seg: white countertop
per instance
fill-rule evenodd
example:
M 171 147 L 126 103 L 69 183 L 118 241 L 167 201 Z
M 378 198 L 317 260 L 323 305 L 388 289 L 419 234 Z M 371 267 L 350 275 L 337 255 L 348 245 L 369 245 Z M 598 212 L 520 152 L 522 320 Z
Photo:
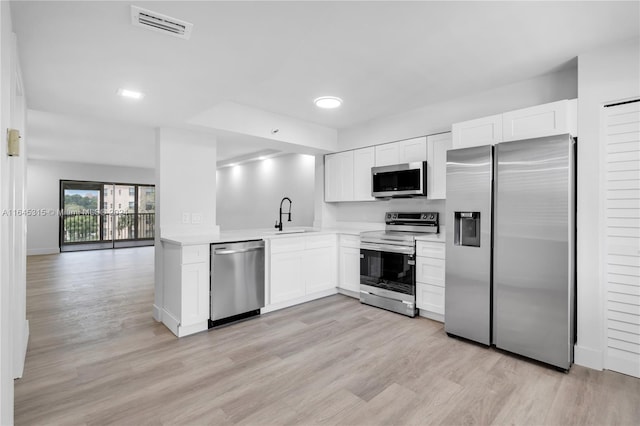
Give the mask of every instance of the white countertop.
M 290 237 L 312 235 L 335 234 L 360 235 L 360 233 L 371 228 L 364 228 L 358 225 L 350 226 L 341 224 L 335 227 L 320 228 L 302 227 L 286 228 L 281 232 L 274 229 L 252 229 L 223 231 L 218 234 L 176 235 L 161 237 L 161 241 L 182 246 L 193 245 L 223 243 L 238 241 L 242 241 L 266 239 L 274 239 Z M 444 227 L 440 227 L 440 234 L 427 234 L 415 238 L 419 241 L 428 241 L 445 242 Z
M 444 243 L 445 241 L 445 228 L 441 225 L 438 234 L 425 234 L 422 236 L 418 236 L 416 237 L 416 241 L 426 241 L 439 242 Z
M 237 241 L 241 241 L 265 239 L 273 239 L 309 235 L 338 234 L 344 234 L 359 235 L 361 230 L 357 229 L 337 228 L 330 228 L 316 229 L 308 227 L 297 227 L 293 228 L 285 229 L 281 232 L 274 229 L 253 229 L 241 230 L 223 231 L 216 235 L 209 234 L 195 235 L 175 235 L 162 237 L 161 241 L 168 243 L 180 245 L 192 245 L 222 243 Z

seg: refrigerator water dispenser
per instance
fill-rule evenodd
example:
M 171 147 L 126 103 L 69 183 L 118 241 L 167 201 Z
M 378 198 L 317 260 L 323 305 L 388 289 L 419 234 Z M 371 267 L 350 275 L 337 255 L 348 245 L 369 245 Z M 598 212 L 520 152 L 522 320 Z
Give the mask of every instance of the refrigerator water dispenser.
M 454 244 L 460 246 L 480 247 L 480 212 L 455 212 L 454 215 L 455 224 L 454 231 Z

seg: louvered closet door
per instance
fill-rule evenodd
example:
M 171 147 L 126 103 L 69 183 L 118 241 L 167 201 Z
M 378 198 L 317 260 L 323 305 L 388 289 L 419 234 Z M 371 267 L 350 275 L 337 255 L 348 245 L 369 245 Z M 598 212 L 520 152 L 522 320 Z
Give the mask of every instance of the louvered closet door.
M 607 331 L 606 368 L 640 378 L 640 101 L 605 107 L 605 136 L 606 140 L 605 173 L 606 202 L 605 206 L 606 236 L 606 323 Z

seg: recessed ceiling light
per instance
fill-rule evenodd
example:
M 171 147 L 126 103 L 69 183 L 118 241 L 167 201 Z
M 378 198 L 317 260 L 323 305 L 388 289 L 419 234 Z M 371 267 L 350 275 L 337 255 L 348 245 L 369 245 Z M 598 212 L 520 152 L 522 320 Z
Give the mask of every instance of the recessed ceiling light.
M 134 99 L 141 99 L 145 96 L 144 95 L 143 93 L 127 89 L 119 88 L 117 94 L 123 97 Z
M 326 96 L 320 97 L 315 99 L 314 102 L 317 107 L 327 109 L 331 109 L 339 107 L 344 102 L 340 98 L 332 96 Z

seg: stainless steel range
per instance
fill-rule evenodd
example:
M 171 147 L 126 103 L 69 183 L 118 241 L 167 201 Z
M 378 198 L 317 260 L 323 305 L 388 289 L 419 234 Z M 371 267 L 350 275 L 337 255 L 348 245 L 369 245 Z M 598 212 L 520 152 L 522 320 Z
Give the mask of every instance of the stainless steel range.
M 416 316 L 416 286 L 415 273 L 416 237 L 428 233 L 439 233 L 438 212 L 389 212 L 385 214 L 386 231 L 373 231 L 361 233 L 360 262 L 360 302 L 412 317 Z

